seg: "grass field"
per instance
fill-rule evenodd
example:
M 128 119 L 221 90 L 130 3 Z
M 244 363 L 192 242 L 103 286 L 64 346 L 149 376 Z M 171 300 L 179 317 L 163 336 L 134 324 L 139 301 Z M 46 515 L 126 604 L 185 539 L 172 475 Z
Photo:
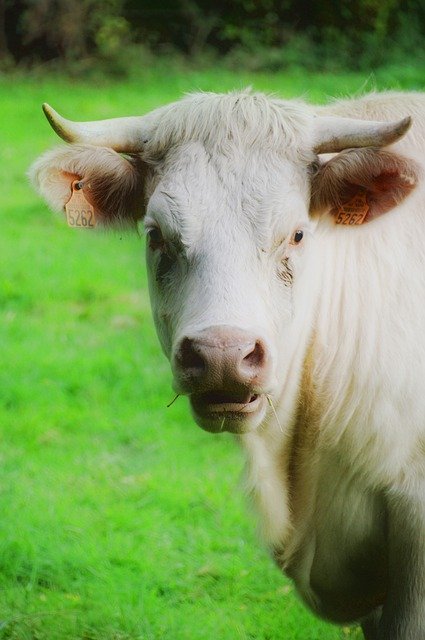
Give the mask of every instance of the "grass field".
M 176 72 L 164 68 L 145 72 L 128 82 L 101 81 L 96 87 L 90 82 L 49 78 L 3 78 L 0 82 L 0 150 L 2 171 L 0 257 L 2 268 L 0 279 L 0 640 L 331 640 L 362 637 L 357 630 L 336 628 L 316 620 L 297 600 L 290 584 L 277 572 L 255 533 L 255 520 L 239 487 L 243 458 L 229 435 L 212 436 L 193 425 L 184 398 L 166 408 L 172 396 L 168 366 L 160 352 L 151 322 L 141 239 L 135 236 L 70 231 L 60 219 L 50 214 L 28 185 L 24 173 L 35 156 L 58 141 L 41 115 L 40 104 L 46 100 L 67 116 L 81 119 L 143 113 L 194 89 L 225 90 L 250 84 L 258 89 L 323 101 L 328 95 L 343 95 L 366 88 L 424 88 L 424 70 L 406 67 L 378 72 L 373 79 L 358 75 L 308 77 L 300 74 L 268 76 L 236 75 L 221 70 Z

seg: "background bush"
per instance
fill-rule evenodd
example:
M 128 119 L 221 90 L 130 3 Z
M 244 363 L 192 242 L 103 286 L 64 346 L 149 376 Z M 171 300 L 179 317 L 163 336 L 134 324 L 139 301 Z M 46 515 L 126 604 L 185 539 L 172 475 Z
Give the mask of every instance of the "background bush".
M 302 66 L 311 71 L 347 69 L 361 70 L 414 58 L 416 64 L 425 64 L 425 3 L 421 0 L 324 0 L 317 2 L 306 0 L 215 0 L 132 0 L 80 0 L 73 4 L 66 0 L 0 0 L 0 63 L 4 69 L 18 65 L 26 67 L 43 64 L 83 68 L 101 64 L 111 72 L 125 73 L 136 59 L 147 51 L 157 55 L 170 53 L 197 61 L 216 57 L 225 58 L 231 67 L 267 71 Z

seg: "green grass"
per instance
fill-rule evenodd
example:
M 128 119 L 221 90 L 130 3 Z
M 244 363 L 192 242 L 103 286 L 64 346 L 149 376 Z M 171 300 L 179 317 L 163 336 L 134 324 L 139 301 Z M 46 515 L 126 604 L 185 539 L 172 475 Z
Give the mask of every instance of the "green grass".
M 168 366 L 160 352 L 151 321 L 141 240 L 137 236 L 73 231 L 49 212 L 28 186 L 24 173 L 35 156 L 58 141 L 41 115 L 40 103 L 47 100 L 69 117 L 92 118 L 143 113 L 194 89 L 225 90 L 250 84 L 258 89 L 319 100 L 368 88 L 423 88 L 423 71 L 409 67 L 379 71 L 373 79 L 358 75 L 308 77 L 298 72 L 291 75 L 235 75 L 220 69 L 205 71 L 146 70 L 128 82 L 101 81 L 95 88 L 92 82 L 51 78 L 2 78 L 0 85 L 0 155 L 2 171 L 0 257 L 2 266 L 0 292 L 0 640 L 287 640 L 361 638 L 357 631 L 336 628 L 316 620 L 297 600 L 290 583 L 279 574 L 255 534 L 255 522 L 238 484 L 244 459 L 229 435 L 208 435 L 194 426 L 183 398 L 167 409 L 172 394 Z

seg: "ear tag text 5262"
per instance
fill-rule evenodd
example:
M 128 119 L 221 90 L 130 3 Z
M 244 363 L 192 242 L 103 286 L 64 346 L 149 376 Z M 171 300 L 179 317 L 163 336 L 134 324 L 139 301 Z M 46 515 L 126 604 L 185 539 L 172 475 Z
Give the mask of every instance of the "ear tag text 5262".
M 370 208 L 367 200 L 367 196 L 365 192 L 360 192 L 350 199 L 350 200 L 339 206 L 335 214 L 335 223 L 343 225 L 359 225 L 363 224 Z
M 70 227 L 77 228 L 93 229 L 96 225 L 96 222 L 94 208 L 88 201 L 83 190 L 84 186 L 83 182 L 75 180 L 71 185 L 72 193 L 70 198 L 65 207 L 67 222 Z

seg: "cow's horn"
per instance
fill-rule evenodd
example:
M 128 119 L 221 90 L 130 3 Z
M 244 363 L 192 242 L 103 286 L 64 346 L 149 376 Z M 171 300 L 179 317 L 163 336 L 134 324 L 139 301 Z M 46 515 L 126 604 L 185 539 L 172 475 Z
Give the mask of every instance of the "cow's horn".
M 388 122 L 366 121 L 341 117 L 327 116 L 318 116 L 317 121 L 315 143 L 315 149 L 316 153 L 327 153 L 338 152 L 348 148 L 354 148 L 371 146 L 382 147 L 393 143 L 403 136 L 411 125 L 411 117 L 408 116 L 399 121 L 393 122 Z
M 50 124 L 56 133 L 64 140 L 71 143 L 81 143 L 92 144 L 98 146 L 106 146 L 120 152 L 135 153 L 140 151 L 143 147 L 143 139 L 147 136 L 144 134 L 143 117 L 126 117 L 88 122 L 74 122 L 66 119 L 61 116 L 51 107 L 46 102 L 43 106 L 43 110 Z

